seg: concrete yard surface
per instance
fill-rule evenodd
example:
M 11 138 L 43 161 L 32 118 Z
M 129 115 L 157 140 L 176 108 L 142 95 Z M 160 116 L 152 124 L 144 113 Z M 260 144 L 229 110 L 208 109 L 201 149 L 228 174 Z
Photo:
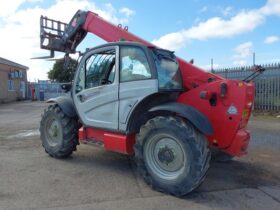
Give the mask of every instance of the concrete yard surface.
M 154 191 L 148 187 L 137 173 L 132 159 L 124 155 L 105 151 L 103 149 L 81 144 L 71 157 L 63 160 L 54 159 L 48 156 L 41 145 L 38 129 L 41 115 L 47 104 L 40 102 L 31 102 L 27 101 L 0 105 L 0 209 L 100 209 L 142 209 L 202 209 L 232 209 L 236 210 L 249 209 L 256 210 L 261 209 L 280 210 L 280 119 L 259 116 L 251 118 L 249 126 L 253 136 L 249 146 L 248 155 L 234 160 L 228 163 L 211 162 L 211 167 L 203 184 L 192 193 L 182 198 L 178 198 Z

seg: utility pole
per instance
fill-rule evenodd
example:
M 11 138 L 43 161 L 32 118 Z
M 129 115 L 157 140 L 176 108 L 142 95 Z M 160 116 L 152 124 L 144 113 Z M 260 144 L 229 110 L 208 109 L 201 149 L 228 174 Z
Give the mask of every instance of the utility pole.
M 211 58 L 211 71 L 213 74 L 213 58 Z
M 255 52 L 253 52 L 253 66 L 255 66 Z

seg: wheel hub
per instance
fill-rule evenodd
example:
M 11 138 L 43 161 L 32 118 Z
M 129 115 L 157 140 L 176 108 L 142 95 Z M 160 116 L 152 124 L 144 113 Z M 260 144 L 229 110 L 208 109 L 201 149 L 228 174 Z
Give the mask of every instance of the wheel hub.
M 160 177 L 164 179 L 174 179 L 180 175 L 184 170 L 187 164 L 187 157 L 183 149 L 181 143 L 177 139 L 165 134 L 158 134 L 148 141 L 144 149 L 146 159 L 147 163 L 152 170 Z
M 167 165 L 173 161 L 175 157 L 175 155 L 172 149 L 167 146 L 166 146 L 162 148 L 161 147 L 158 153 L 158 157 L 159 161 Z
M 53 122 L 50 128 L 50 136 L 55 137 L 57 137 L 58 133 L 58 129 L 56 124 L 54 123 Z
M 52 119 L 50 119 L 47 121 L 46 130 L 45 129 L 46 133 L 47 140 L 50 146 L 56 146 L 60 141 L 62 137 L 62 134 L 60 130 L 61 130 L 61 126 L 58 121 L 54 118 Z
M 54 138 L 58 136 L 58 126 L 56 122 L 53 122 L 51 125 L 50 130 L 49 128 L 49 133 L 51 137 L 55 137 Z

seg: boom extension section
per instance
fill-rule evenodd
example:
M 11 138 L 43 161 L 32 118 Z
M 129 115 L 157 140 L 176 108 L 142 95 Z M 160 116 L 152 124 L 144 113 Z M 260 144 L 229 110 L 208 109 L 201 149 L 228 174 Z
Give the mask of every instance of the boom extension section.
M 122 28 L 120 24 L 117 26 L 110 23 L 105 20 L 99 16 L 95 13 L 88 11 L 88 12 L 80 10 L 79 9 L 68 24 L 60 21 L 54 20 L 44 16 L 41 16 L 40 21 L 40 45 L 41 49 L 51 50 L 51 56 L 41 57 L 39 58 L 49 58 L 54 56 L 54 51 L 57 51 L 67 53 L 76 53 L 76 48 L 85 37 L 88 32 L 92 33 L 96 35 L 104 40 L 108 42 L 113 42 L 121 40 L 139 42 L 147 46 L 155 47 L 154 45 L 128 32 L 128 28 L 126 27 Z

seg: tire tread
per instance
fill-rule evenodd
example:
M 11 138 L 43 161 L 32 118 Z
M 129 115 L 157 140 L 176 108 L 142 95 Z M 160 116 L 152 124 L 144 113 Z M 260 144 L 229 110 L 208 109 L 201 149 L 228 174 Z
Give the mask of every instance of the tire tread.
M 177 196 L 182 196 L 192 191 L 200 185 L 204 179 L 207 171 L 209 167 L 209 163 L 211 158 L 211 154 L 208 147 L 208 143 L 204 135 L 200 133 L 189 123 L 182 119 L 178 117 L 168 116 L 158 116 L 154 118 L 149 120 L 146 124 L 141 127 L 139 132 L 136 137 L 136 143 L 134 147 L 135 155 L 135 159 L 139 173 L 142 175 L 146 183 L 151 186 L 152 189 Z M 189 144 L 193 153 L 193 157 L 195 157 L 191 164 L 192 164 L 193 168 L 191 176 L 189 176 L 189 180 L 183 183 L 173 186 L 161 186 L 154 177 L 150 174 L 148 170 L 144 159 L 144 155 L 143 148 L 149 134 L 153 129 L 157 129 L 158 125 L 173 125 L 185 133 L 187 142 L 182 141 Z
M 58 158 L 65 158 L 69 156 L 74 152 L 72 151 L 76 151 L 76 147 L 78 144 L 78 123 L 76 120 L 69 117 L 63 113 L 63 112 L 57 104 L 54 104 L 49 106 L 45 109 L 41 119 L 40 126 L 40 137 L 42 141 L 42 145 L 45 149 L 46 153 L 48 153 L 51 157 Z M 63 139 L 63 143 L 61 147 L 57 150 L 51 149 L 46 145 L 46 141 L 44 133 L 45 120 L 47 119 L 50 114 L 55 114 L 60 122 L 62 127 Z

